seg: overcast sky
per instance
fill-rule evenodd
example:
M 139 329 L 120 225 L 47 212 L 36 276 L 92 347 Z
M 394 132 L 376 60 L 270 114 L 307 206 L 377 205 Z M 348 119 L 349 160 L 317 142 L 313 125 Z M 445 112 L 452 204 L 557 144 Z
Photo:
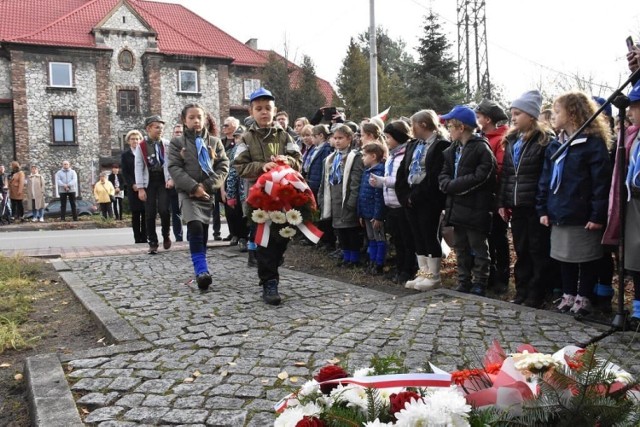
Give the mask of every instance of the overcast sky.
M 506 97 L 510 99 L 539 84 L 579 73 L 604 84 L 601 95 L 607 97 L 629 74 L 626 64 L 626 36 L 633 35 L 636 41 L 640 40 L 640 10 L 638 0 L 582 1 L 545 0 L 529 1 L 498 0 L 486 0 L 489 69 L 492 83 L 504 86 Z M 165 0 L 182 4 L 242 42 L 257 37 L 259 49 L 272 49 L 282 54 L 286 43 L 290 58 L 299 63 L 304 53 L 314 60 L 318 75 L 334 84 L 350 39 L 367 30 L 369 23 L 369 0 L 280 0 L 268 2 L 255 0 Z M 442 24 L 452 44 L 452 55 L 457 55 L 456 0 L 376 0 L 376 23 L 386 28 L 392 37 L 405 39 L 410 53 L 415 54 L 415 48 L 422 33 L 422 22 L 430 6 L 442 17 Z

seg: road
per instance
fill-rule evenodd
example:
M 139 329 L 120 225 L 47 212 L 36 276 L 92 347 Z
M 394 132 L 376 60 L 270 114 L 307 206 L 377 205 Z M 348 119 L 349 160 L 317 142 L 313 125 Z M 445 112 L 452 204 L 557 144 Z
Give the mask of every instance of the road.
M 28 231 L 9 231 L 0 233 L 0 250 L 21 250 L 65 247 L 69 248 L 94 246 L 99 247 L 117 246 L 133 244 L 133 236 L 130 228 L 111 228 L 109 229 L 48 230 Z M 227 223 L 221 223 L 221 234 L 224 238 L 228 233 Z M 157 229 L 158 236 L 162 236 L 159 227 Z M 186 226 L 184 226 L 184 234 L 186 237 Z

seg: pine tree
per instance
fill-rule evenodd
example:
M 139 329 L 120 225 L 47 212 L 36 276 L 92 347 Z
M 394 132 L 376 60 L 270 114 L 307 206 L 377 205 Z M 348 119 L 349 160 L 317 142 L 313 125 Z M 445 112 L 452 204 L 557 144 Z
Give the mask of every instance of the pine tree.
M 419 60 L 414 70 L 410 93 L 413 103 L 413 110 L 428 108 L 440 113 L 448 112 L 453 106 L 462 102 L 464 98 L 461 85 L 456 82 L 456 75 L 458 64 L 452 58 L 448 51 L 451 46 L 443 32 L 437 16 L 431 11 L 425 18 L 424 27 L 424 36 L 420 38 L 418 48 Z
M 285 59 L 276 54 L 271 52 L 263 69 L 262 76 L 262 84 L 266 89 L 270 90 L 276 99 L 276 105 L 279 110 L 289 110 L 291 106 L 291 101 L 292 97 L 290 85 L 290 80 L 289 76 L 291 72 Z
M 315 72 L 315 67 L 312 60 L 308 55 L 303 55 L 303 62 L 299 74 L 299 80 L 296 88 L 292 90 L 291 95 L 292 104 L 289 113 L 293 118 L 298 117 L 311 117 L 320 108 L 326 105 L 326 100 L 318 86 L 318 81 Z
M 337 78 L 337 84 L 340 95 L 344 102 L 347 117 L 358 119 L 369 115 L 369 66 L 368 61 L 360 49 L 352 38 L 348 47 L 347 54 L 343 62 Z

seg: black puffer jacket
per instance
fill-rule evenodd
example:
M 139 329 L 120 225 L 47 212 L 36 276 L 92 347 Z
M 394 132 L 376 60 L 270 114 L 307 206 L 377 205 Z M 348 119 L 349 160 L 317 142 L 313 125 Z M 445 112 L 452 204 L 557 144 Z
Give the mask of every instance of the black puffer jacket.
M 447 196 L 445 208 L 445 222 L 450 225 L 461 226 L 485 232 L 490 232 L 492 213 L 494 207 L 497 163 L 486 139 L 474 134 L 471 139 L 463 146 L 458 142 L 453 143 L 449 148 L 444 151 L 444 165 L 439 178 L 440 188 Z M 457 150 L 461 150 L 461 156 L 459 161 L 457 174 L 455 174 L 455 158 Z
M 546 148 L 555 135 L 550 133 L 536 132 L 530 139 L 524 142 L 518 168 L 514 166 L 513 151 L 517 138 L 517 133 L 507 134 L 500 188 L 498 195 L 498 207 L 504 208 L 525 207 L 535 207 L 538 182 L 542 172 Z
M 424 179 L 417 185 L 410 187 L 407 181 L 412 160 L 418 141 L 415 139 L 410 141 L 407 145 L 406 151 L 397 171 L 395 188 L 396 194 L 401 205 L 405 208 L 409 206 L 422 209 L 427 208 L 432 209 L 438 212 L 443 210 L 446 196 L 440 191 L 438 178 L 444 164 L 443 152 L 450 146 L 450 142 L 444 138 L 438 137 L 430 146 L 425 156 L 425 161 L 427 173 Z

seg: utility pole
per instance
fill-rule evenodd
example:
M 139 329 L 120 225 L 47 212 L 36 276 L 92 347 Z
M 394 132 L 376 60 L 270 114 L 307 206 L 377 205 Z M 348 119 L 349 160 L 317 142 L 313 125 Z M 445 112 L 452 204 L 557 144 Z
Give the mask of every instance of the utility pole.
M 485 5 L 485 0 L 457 0 L 458 57 L 458 82 L 464 85 L 467 102 L 471 101 L 474 95 L 491 98 L 491 86 L 489 76 Z M 472 69 L 475 78 L 472 82 Z
M 372 117 L 378 114 L 378 92 L 377 69 L 377 59 L 376 34 L 375 15 L 374 0 L 370 0 L 370 26 L 369 30 L 370 40 L 370 45 L 369 49 L 370 53 L 370 116 Z

